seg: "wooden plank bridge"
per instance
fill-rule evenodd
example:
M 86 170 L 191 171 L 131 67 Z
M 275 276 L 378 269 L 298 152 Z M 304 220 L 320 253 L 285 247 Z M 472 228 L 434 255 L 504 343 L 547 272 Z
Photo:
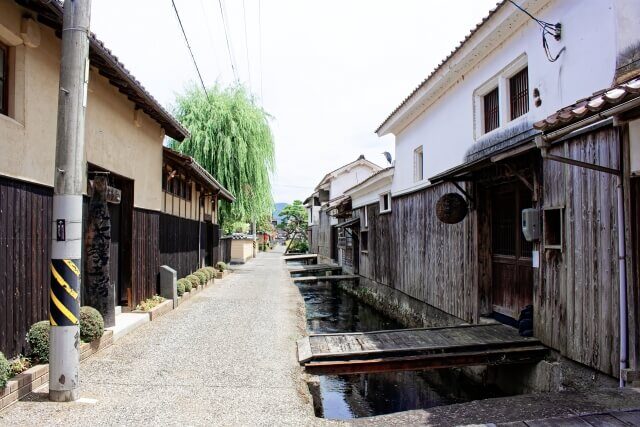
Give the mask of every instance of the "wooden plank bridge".
M 466 366 L 508 364 L 534 362 L 543 359 L 549 350 L 536 339 L 521 337 L 516 329 L 501 324 L 465 325 L 451 327 L 411 329 L 355 333 L 313 334 L 298 341 L 298 360 L 310 373 L 323 374 L 338 374 L 445 368 Z
M 360 276 L 354 275 L 328 275 L 324 276 L 312 276 L 292 277 L 293 282 L 300 282 L 302 283 L 307 282 L 328 281 L 332 281 L 337 282 L 347 280 L 358 280 Z
M 295 255 L 284 255 L 283 257 L 285 261 L 286 262 L 293 261 L 297 261 L 314 264 L 317 264 L 318 260 L 318 254 L 297 254 Z
M 325 264 L 320 264 L 316 265 L 306 265 L 291 267 L 289 269 L 289 274 L 298 274 L 315 273 L 315 275 L 322 273 L 329 273 L 342 272 L 342 267 L 337 265 Z

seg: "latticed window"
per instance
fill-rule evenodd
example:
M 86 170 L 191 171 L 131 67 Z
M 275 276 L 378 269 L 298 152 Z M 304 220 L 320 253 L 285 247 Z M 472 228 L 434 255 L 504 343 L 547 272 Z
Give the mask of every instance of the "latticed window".
M 484 132 L 486 133 L 491 131 L 499 127 L 499 95 L 498 88 L 496 88 L 485 95 L 483 100 L 484 102 Z
M 510 104 L 511 118 L 512 120 L 525 114 L 529 111 L 528 78 L 528 68 L 525 68 L 513 76 L 510 80 Z

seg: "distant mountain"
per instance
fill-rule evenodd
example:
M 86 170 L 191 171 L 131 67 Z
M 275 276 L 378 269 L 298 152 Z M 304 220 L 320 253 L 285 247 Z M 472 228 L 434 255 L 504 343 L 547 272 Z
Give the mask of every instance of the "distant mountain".
M 275 209 L 273 213 L 273 217 L 275 220 L 276 218 L 279 224 L 281 222 L 281 218 L 279 216 L 280 213 L 284 207 L 288 205 L 288 203 L 276 203 L 275 205 Z

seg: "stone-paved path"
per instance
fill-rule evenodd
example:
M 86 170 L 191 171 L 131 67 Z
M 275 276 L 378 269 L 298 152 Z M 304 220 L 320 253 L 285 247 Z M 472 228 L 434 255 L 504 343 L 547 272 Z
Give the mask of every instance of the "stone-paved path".
M 290 281 L 279 252 L 265 254 L 236 269 L 234 273 L 193 297 L 175 310 L 155 321 L 147 324 L 85 362 L 81 366 L 82 397 L 98 400 L 94 403 L 51 403 L 46 400 L 46 391 L 34 394 L 0 413 L 0 425 L 304 425 L 317 423 L 297 362 L 295 341 L 304 331 L 303 302 L 298 290 Z

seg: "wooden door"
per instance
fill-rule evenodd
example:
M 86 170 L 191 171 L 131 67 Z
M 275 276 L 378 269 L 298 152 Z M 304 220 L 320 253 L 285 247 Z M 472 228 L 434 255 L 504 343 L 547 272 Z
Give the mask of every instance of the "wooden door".
M 512 183 L 495 188 L 492 192 L 492 295 L 493 311 L 513 319 L 517 319 L 521 310 L 527 305 L 532 304 L 533 291 L 532 244 L 524 239 L 521 228 L 521 210 L 531 206 L 531 192 L 523 186 Z

